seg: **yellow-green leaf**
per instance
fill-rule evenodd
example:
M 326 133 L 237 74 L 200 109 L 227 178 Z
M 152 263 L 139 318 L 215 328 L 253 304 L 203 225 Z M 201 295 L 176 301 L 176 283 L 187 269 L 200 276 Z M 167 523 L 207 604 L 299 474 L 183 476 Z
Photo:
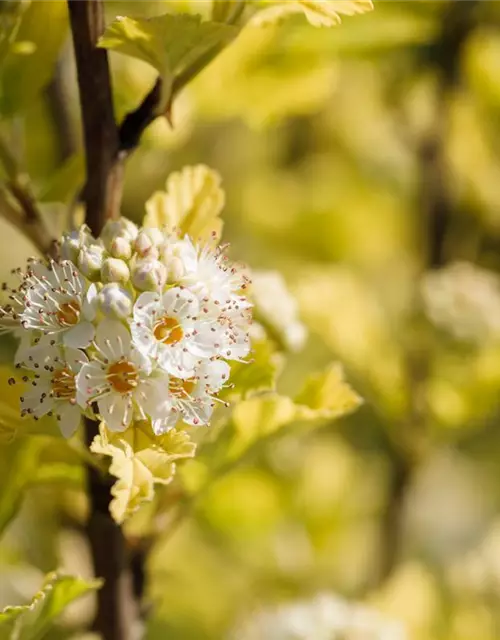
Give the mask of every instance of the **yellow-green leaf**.
M 139 508 L 141 504 L 154 498 L 154 484 L 169 484 L 175 475 L 175 464 L 177 460 L 194 456 L 196 445 L 192 443 L 187 432 L 172 430 L 161 436 L 156 436 L 148 422 L 138 422 L 121 433 L 112 433 L 102 423 L 100 427 L 100 433 L 95 438 L 91 446 L 93 452 L 111 457 L 110 473 L 118 478 L 111 491 L 114 498 L 110 506 L 111 513 L 116 522 L 121 523 Z
M 62 0 L 45 1 L 30 2 L 23 14 L 16 35 L 2 63 L 0 74 L 0 111 L 5 115 L 10 116 L 32 105 L 33 100 L 40 91 L 51 79 L 60 50 L 66 38 L 68 22 L 66 1 Z
M 45 637 L 56 619 L 71 602 L 91 591 L 99 589 L 103 582 L 99 580 L 86 581 L 80 578 L 56 573 L 48 574 L 40 591 L 34 596 L 32 601 L 28 604 L 20 606 L 6 607 L 0 614 L 0 640 L 39 640 Z
M 274 390 L 275 388 L 277 374 L 279 373 L 283 360 L 282 355 L 276 352 L 269 340 L 261 340 L 252 344 L 252 350 L 250 356 L 251 361 L 250 365 L 244 362 L 234 362 L 231 368 L 231 374 L 229 382 L 234 386 L 221 393 L 221 398 L 230 398 L 237 397 L 246 398 L 260 392 Z
M 229 447 L 229 458 L 234 459 L 239 457 L 260 440 L 295 422 L 313 422 L 321 420 L 338 418 L 351 412 L 359 406 L 361 399 L 344 380 L 341 366 L 335 363 L 323 373 L 312 376 L 307 382 L 295 401 L 288 397 L 272 393 L 254 397 L 237 404 L 234 410 L 232 422 L 235 436 Z
M 223 223 L 219 216 L 225 204 L 225 194 L 221 187 L 221 179 L 218 173 L 204 165 L 186 166 L 182 171 L 171 174 L 166 183 L 166 191 L 158 191 L 146 202 L 146 215 L 144 221 L 145 226 L 164 228 L 169 231 L 176 229 L 183 234 L 187 234 L 194 239 L 208 240 L 212 237 L 220 238 Z
M 208 62 L 214 56 L 238 34 L 238 28 L 225 24 L 202 20 L 200 15 L 174 14 L 166 14 L 146 19 L 135 19 L 128 17 L 120 17 L 108 26 L 99 42 L 99 46 L 139 59 L 154 67 L 159 73 L 162 79 L 162 97 L 159 113 L 163 112 L 168 105 L 171 97 L 174 80 L 187 71 L 201 60 Z
M 306 383 L 303 389 L 295 399 L 302 419 L 313 418 L 332 418 L 352 412 L 361 404 L 362 400 L 360 396 L 345 382 L 342 367 L 335 362 L 322 373 L 312 375 Z
M 255 25 L 264 25 L 274 23 L 294 14 L 303 14 L 312 25 L 318 27 L 324 26 L 331 27 L 340 24 L 342 15 L 350 16 L 367 12 L 374 8 L 371 0 L 261 0 L 261 4 L 266 6 L 256 13 L 251 22 Z

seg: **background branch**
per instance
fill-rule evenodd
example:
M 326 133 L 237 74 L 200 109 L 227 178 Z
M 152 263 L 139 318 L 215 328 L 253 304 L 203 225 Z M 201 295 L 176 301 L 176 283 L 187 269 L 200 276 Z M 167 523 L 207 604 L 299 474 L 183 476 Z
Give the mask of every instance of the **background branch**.
M 442 19 L 442 28 L 435 41 L 425 54 L 425 65 L 435 69 L 438 75 L 437 110 L 434 126 L 421 140 L 417 151 L 420 169 L 420 204 L 416 210 L 422 213 L 423 270 L 441 267 L 446 263 L 446 243 L 452 220 L 456 213 L 453 198 L 449 188 L 448 168 L 446 149 L 450 100 L 460 83 L 460 65 L 462 51 L 476 23 L 477 0 L 470 0 L 465 2 L 453 2 L 449 4 Z M 410 402 L 408 422 L 403 428 L 408 431 L 410 440 L 409 445 L 391 449 L 392 471 L 387 505 L 382 519 L 380 567 L 377 583 L 382 583 L 392 574 L 400 558 L 404 539 L 404 514 L 408 492 L 412 484 L 426 434 L 427 412 L 425 389 L 431 363 L 429 349 L 418 337 L 413 340 L 414 347 L 408 352 L 407 363 Z

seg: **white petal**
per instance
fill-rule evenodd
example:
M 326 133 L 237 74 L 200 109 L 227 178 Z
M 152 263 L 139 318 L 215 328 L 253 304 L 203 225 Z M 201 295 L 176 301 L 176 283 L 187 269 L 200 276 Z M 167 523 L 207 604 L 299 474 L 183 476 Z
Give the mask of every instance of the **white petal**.
M 152 364 L 151 359 L 140 351 L 134 348 L 132 348 L 130 352 L 130 360 L 140 371 L 142 375 L 149 375 L 151 372 L 153 367 Z
M 124 431 L 129 425 L 132 419 L 133 412 L 129 396 L 117 394 L 113 393 L 98 401 L 99 412 L 107 427 L 112 431 L 117 432 Z
M 128 356 L 130 351 L 131 339 L 130 333 L 125 325 L 118 321 L 109 319 L 105 319 L 98 325 L 97 329 L 95 342 L 98 349 L 108 361 L 116 361 L 124 356 Z
M 162 345 L 158 352 L 158 363 L 160 367 L 175 377 L 186 378 L 190 377 L 194 374 L 195 368 L 199 360 L 192 354 L 184 351 L 182 346 L 176 345 Z
M 91 284 L 86 294 L 84 299 L 82 311 L 85 318 L 90 321 L 94 320 L 96 314 L 98 299 L 98 293 L 97 288 L 95 284 Z
M 79 407 L 68 402 L 58 404 L 57 411 L 59 425 L 62 435 L 66 438 L 70 438 L 76 431 L 80 423 L 81 417 L 81 411 Z
M 73 372 L 78 373 L 83 365 L 89 361 L 84 351 L 67 347 L 64 351 L 64 358 L 66 362 L 69 367 Z
M 143 292 L 138 298 L 134 306 L 134 320 L 146 326 L 152 326 L 155 315 L 161 315 L 162 309 L 161 298 L 157 293 L 149 292 Z
M 162 435 L 174 428 L 178 422 L 182 415 L 178 412 L 171 412 L 168 417 L 160 420 L 152 420 L 152 426 L 153 430 L 156 435 Z
M 187 317 L 194 317 L 198 315 L 200 307 L 197 297 L 192 291 L 184 288 L 174 287 L 166 292 L 162 297 L 163 306 L 167 315 L 171 314 L 181 320 L 185 319 Z
M 154 337 L 152 331 L 141 324 L 139 327 L 136 323 L 131 323 L 130 327 L 131 329 L 133 346 L 144 355 L 152 357 L 156 357 L 158 345 L 158 341 Z
M 199 358 L 208 358 L 212 356 L 217 355 L 220 347 L 216 347 L 216 345 L 221 343 L 223 338 L 220 332 L 212 332 L 209 326 L 205 325 L 199 325 L 196 329 L 196 334 L 190 337 L 186 341 L 186 346 L 191 353 Z
M 90 344 L 94 336 L 95 330 L 94 326 L 89 322 L 83 322 L 79 323 L 67 331 L 63 333 L 63 342 L 67 347 L 78 348 L 85 348 Z
M 87 402 L 97 395 L 99 388 L 105 381 L 105 373 L 101 366 L 96 362 L 94 361 L 83 365 L 76 378 L 77 396 L 77 401 L 80 406 L 84 408 L 87 406 Z
M 143 382 L 140 386 L 134 393 L 134 398 L 144 413 L 153 420 L 162 418 L 167 416 L 170 410 L 169 398 L 168 375 L 163 375 L 159 377 L 150 378 Z
M 202 365 L 197 373 L 200 377 L 201 386 L 203 386 L 212 392 L 218 391 L 228 379 L 230 374 L 230 367 L 228 363 L 222 360 L 218 360 L 214 361 L 211 361 Z

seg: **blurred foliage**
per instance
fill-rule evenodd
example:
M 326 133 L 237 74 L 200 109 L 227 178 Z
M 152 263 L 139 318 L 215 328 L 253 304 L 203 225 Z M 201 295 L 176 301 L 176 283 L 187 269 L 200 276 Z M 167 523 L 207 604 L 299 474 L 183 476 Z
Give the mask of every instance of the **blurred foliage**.
M 500 3 L 477 2 L 473 25 L 456 59 L 457 71 L 443 98 L 443 50 L 437 48 L 451 5 L 467 7 L 469 1 L 403 2 L 376 2 L 373 13 L 347 18 L 335 29 L 314 29 L 301 14 L 265 28 L 247 28 L 174 102 L 170 118 L 155 121 L 128 162 L 123 214 L 139 222 L 145 213 L 182 224 L 176 209 L 175 189 L 181 189 L 184 165 L 214 167 L 198 184 L 214 191 L 213 209 L 188 215 L 218 221 L 220 175 L 226 195 L 224 238 L 231 242 L 230 254 L 256 268 L 281 270 L 296 295 L 311 335 L 303 351 L 285 356 L 270 342 L 255 344 L 256 367 L 235 371 L 244 399 L 230 416 L 222 406 L 212 429 L 192 432 L 199 451 L 156 496 L 125 525 L 132 546 L 142 539 L 149 543 L 146 598 L 153 603 L 147 639 L 221 640 L 236 621 L 259 606 L 329 590 L 367 602 L 408 625 L 410 640 L 494 640 L 500 636 L 499 508 L 500 504 L 500 339 L 494 335 L 465 343 L 428 321 L 422 301 L 420 280 L 429 267 L 430 228 L 426 197 L 429 139 L 440 148 L 440 188 L 451 210 L 442 249 L 445 263 L 465 260 L 497 274 L 500 270 L 500 120 Z M 83 172 L 75 81 L 63 2 L 37 2 L 0 6 L 0 130 L 43 201 L 72 203 L 81 186 Z M 27 442 L 14 409 L 13 387 L 1 384 L 1 476 L 0 525 L 5 528 L 0 549 L 0 605 L 28 602 L 41 583 L 41 574 L 62 565 L 68 572 L 90 572 L 81 528 L 86 512 L 79 443 L 41 435 Z M 155 71 L 142 61 L 110 52 L 118 117 L 137 106 L 156 80 Z M 211 17 L 210 2 L 117 2 L 106 2 L 108 23 L 124 13 L 138 19 L 179 10 Z M 28 242 L 1 220 L 3 277 L 33 251 Z M 365 401 L 357 412 L 334 422 L 333 398 L 353 409 L 359 397 L 345 387 L 331 361 L 343 362 L 348 380 Z M 71 610 L 49 637 L 69 638 L 88 621 L 89 611 Z M 62 153 L 61 113 L 68 119 L 74 142 L 70 155 Z M 65 100 L 54 103 L 52 82 L 58 56 L 56 81 L 66 83 Z M 220 2 L 215 18 L 229 15 L 231 2 Z M 308 376 L 323 369 L 322 385 L 307 383 Z M 64 540 L 69 529 L 78 542 L 69 549 Z M 1 358 L 7 362 L 13 351 L 5 341 Z

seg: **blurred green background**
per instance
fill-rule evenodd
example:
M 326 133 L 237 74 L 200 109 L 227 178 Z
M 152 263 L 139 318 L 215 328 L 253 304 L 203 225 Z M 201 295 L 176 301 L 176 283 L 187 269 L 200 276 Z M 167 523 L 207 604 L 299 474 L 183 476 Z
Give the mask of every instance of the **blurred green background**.
M 500 296 L 496 273 L 500 270 L 500 1 L 376 1 L 373 13 L 346 19 L 335 29 L 316 29 L 299 17 L 265 29 L 248 29 L 175 101 L 172 130 L 164 119 L 151 125 L 127 166 L 123 214 L 140 223 L 145 202 L 173 170 L 202 162 L 220 172 L 226 192 L 225 235 L 232 256 L 256 268 L 279 270 L 295 294 L 310 335 L 305 348 L 288 358 L 278 385 L 283 392 L 296 392 L 308 373 L 339 359 L 349 381 L 366 402 L 352 417 L 312 429 L 290 428 L 258 447 L 248 459 L 216 481 L 182 517 L 166 508 L 175 501 L 175 485 L 161 495 L 166 514 L 147 561 L 146 593 L 153 606 L 147 633 L 150 639 L 220 640 L 241 617 L 261 605 L 330 591 L 368 603 L 408 624 L 410 640 L 492 640 L 500 638 L 500 334 L 489 328 Z M 0 130 L 24 169 L 55 228 L 64 228 L 64 208 L 53 202 L 71 204 L 83 180 L 77 91 L 65 7 L 62 2 L 36 2 L 38 13 L 25 36 L 37 49 L 19 53 L 19 64 L 0 68 Z M 0 605 L 24 602 L 40 585 L 42 574 L 57 567 L 88 575 L 88 550 L 81 530 L 84 506 L 82 471 L 64 448 L 53 445 L 41 454 L 61 468 L 61 475 L 37 485 L 37 455 L 26 438 L 0 448 Z M 136 107 L 155 80 L 155 71 L 138 61 L 111 53 L 117 118 Z M 430 295 L 421 296 L 426 272 L 466 261 L 493 273 L 491 288 L 452 276 L 449 296 L 429 283 Z M 179 10 L 207 13 L 210 2 L 106 2 L 107 17 L 156 14 Z M 2 278 L 34 251 L 27 241 L 0 219 Z M 50 638 L 77 638 L 93 607 L 91 599 L 73 607 Z M 146 518 L 141 513 L 127 525 L 131 541 L 140 538 Z M 4 406 L 12 402 L 6 384 L 0 392 Z M 0 6 L 0 35 L 9 12 Z M 12 495 L 24 499 L 16 518 Z M 13 352 L 4 338 L 3 360 Z M 425 314 L 433 299 L 440 312 Z M 196 459 L 185 473 L 196 474 Z

